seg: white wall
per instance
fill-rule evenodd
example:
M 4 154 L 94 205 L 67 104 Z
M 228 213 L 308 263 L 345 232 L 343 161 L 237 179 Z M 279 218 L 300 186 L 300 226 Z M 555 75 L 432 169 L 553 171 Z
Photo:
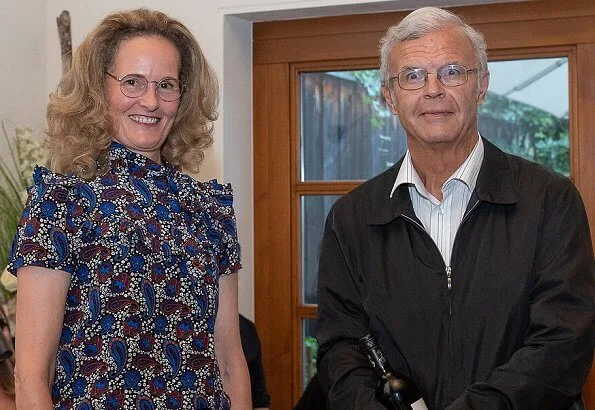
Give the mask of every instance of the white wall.
M 179 0 L 168 2 L 161 0 L 18 0 L 2 0 L 0 11 L 0 33 L 4 39 L 0 54 L 0 73 L 2 96 L 0 100 L 0 118 L 7 117 L 18 123 L 39 125 L 43 123 L 43 114 L 48 93 L 55 88 L 59 80 L 61 68 L 60 50 L 55 20 L 62 10 L 68 10 L 71 16 L 73 45 L 74 49 L 99 20 L 111 11 L 144 6 L 163 11 L 184 22 L 196 36 L 219 78 L 222 86 L 222 105 L 220 118 L 216 125 L 214 146 L 208 154 L 199 178 L 206 179 L 215 177 L 233 184 L 235 193 L 235 204 L 244 268 L 240 273 L 240 312 L 253 319 L 253 250 L 252 145 L 252 108 L 251 59 L 252 54 L 251 21 L 408 9 L 425 5 L 457 5 L 496 2 L 505 0 L 311 0 Z
M 55 17 L 63 10 L 69 10 L 72 23 L 72 39 L 74 49 L 79 44 L 87 33 L 108 13 L 116 10 L 140 7 L 146 7 L 163 11 L 184 22 L 195 35 L 220 80 L 222 91 L 222 104 L 231 115 L 226 116 L 221 107 L 219 119 L 216 124 L 213 147 L 208 151 L 198 178 L 203 179 L 217 178 L 226 182 L 231 182 L 234 189 L 234 203 L 242 252 L 242 262 L 244 267 L 240 273 L 240 294 L 239 299 L 240 311 L 248 317 L 253 318 L 252 216 L 251 137 L 251 22 L 231 17 L 233 23 L 227 26 L 230 32 L 226 46 L 233 63 L 228 64 L 224 70 L 223 58 L 224 40 L 224 16 L 213 1 L 180 0 L 166 3 L 162 0 L 114 0 L 92 1 L 66 0 L 47 0 L 47 12 L 45 17 L 48 34 L 55 30 Z M 60 76 L 60 58 L 59 43 L 46 34 L 47 53 L 45 77 L 47 92 L 55 88 Z M 232 86 L 229 93 L 224 92 L 225 86 L 223 78 L 225 73 L 239 79 L 238 86 Z M 240 103 L 236 104 L 231 101 L 230 94 L 234 95 Z M 229 131 L 223 132 L 228 123 Z M 225 133 L 231 137 L 224 138 Z
M 46 34 L 45 25 L 45 0 L 2 0 L 0 7 L 0 69 L 0 119 L 7 119 L 19 125 L 28 125 L 34 127 L 42 127 L 43 123 L 46 93 L 44 66 L 46 62 L 43 38 Z M 57 42 L 57 30 L 54 36 Z

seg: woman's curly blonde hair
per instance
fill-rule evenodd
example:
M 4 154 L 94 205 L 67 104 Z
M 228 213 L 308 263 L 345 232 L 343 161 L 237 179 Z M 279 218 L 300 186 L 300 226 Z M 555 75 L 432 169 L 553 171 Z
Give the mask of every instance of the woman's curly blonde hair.
M 48 127 L 46 143 L 49 153 L 49 165 L 52 170 L 59 173 L 74 173 L 86 179 L 92 179 L 97 173 L 97 159 L 106 153 L 112 141 L 112 131 L 105 88 L 106 73 L 113 65 L 115 57 L 123 41 L 140 36 L 159 36 L 173 43 L 179 52 L 181 59 L 180 79 L 185 86 L 176 118 L 161 151 L 162 160 L 195 173 L 204 157 L 204 149 L 212 145 L 213 121 L 217 119 L 218 85 L 215 74 L 207 62 L 196 39 L 182 23 L 161 12 L 145 9 L 128 10 L 116 12 L 105 17 L 80 45 L 73 56 L 71 69 L 63 76 L 55 93 L 51 93 L 46 115 Z

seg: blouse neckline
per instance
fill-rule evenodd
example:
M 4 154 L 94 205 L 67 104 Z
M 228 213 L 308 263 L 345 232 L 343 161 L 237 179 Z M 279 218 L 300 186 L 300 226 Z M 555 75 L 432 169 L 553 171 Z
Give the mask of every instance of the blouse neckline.
M 162 177 L 171 175 L 175 170 L 173 165 L 166 161 L 162 165 L 145 156 L 130 150 L 119 142 L 113 141 L 109 149 L 109 156 L 112 170 L 118 173 L 125 172 L 136 177 L 148 177 L 152 178 L 157 177 Z

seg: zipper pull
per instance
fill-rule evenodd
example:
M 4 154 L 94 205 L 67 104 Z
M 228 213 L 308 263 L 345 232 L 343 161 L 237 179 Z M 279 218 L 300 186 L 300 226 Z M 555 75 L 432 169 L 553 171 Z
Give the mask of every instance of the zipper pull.
M 445 271 L 446 271 L 447 283 L 447 287 L 449 291 L 452 289 L 452 277 L 451 268 L 450 266 L 446 266 Z

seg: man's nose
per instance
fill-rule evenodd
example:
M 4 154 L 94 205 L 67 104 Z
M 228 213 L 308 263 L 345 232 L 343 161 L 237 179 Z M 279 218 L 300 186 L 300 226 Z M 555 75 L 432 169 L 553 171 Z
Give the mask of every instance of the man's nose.
M 433 97 L 440 96 L 444 94 L 444 86 L 439 79 L 437 73 L 428 73 L 424 90 L 425 94 L 429 97 Z

